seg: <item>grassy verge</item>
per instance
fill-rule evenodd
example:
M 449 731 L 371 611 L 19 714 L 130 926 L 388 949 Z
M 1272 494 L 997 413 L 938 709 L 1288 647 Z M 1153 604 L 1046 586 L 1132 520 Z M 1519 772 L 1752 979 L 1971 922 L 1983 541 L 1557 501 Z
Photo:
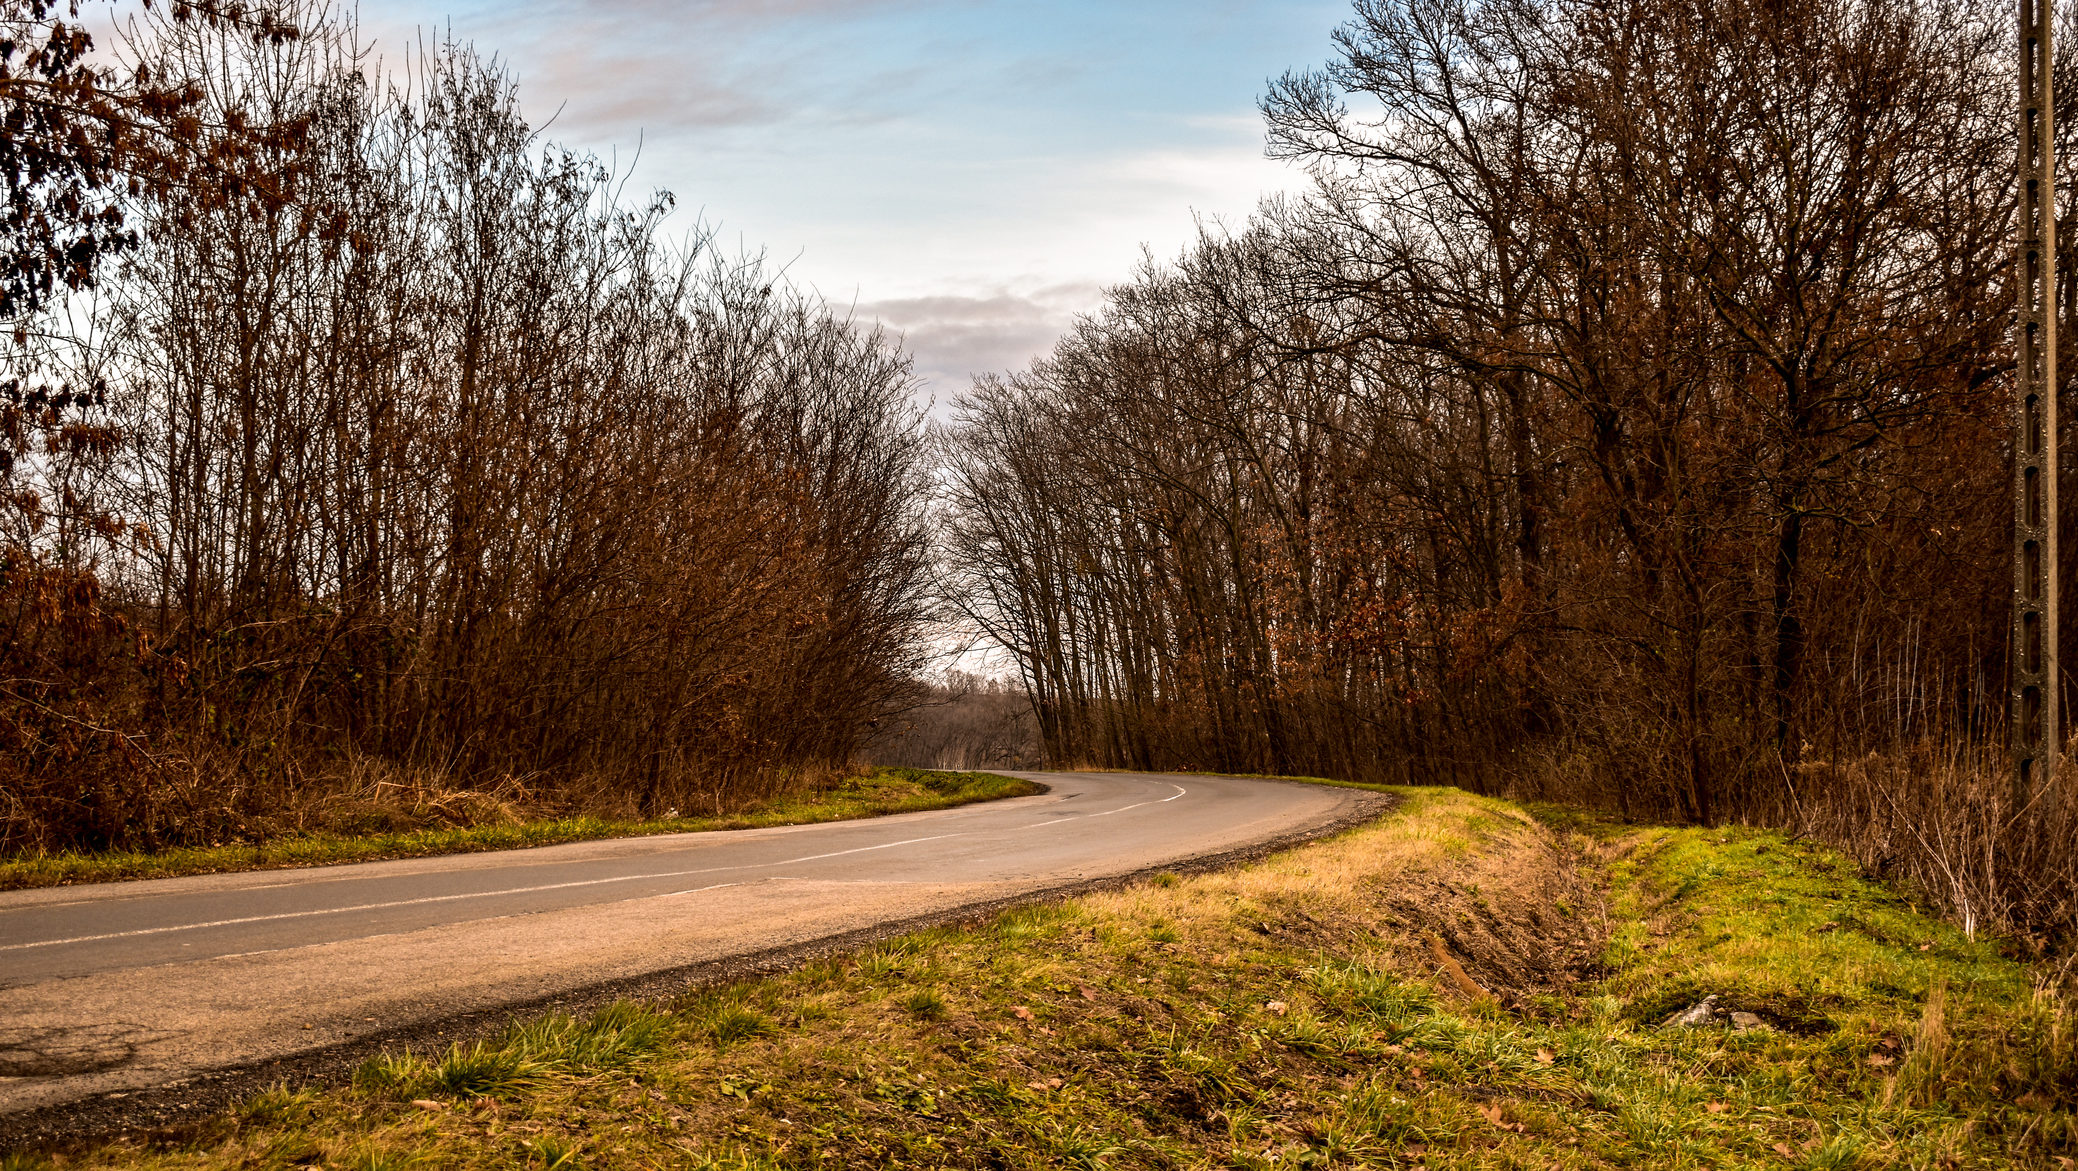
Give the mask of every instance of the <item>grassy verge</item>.
M 520 1025 L 495 1044 L 370 1060 L 344 1088 L 265 1093 L 178 1146 L 104 1148 L 68 1164 L 96 1168 L 290 1167 L 1147 1167 L 1151 1168 L 2062 1167 L 2078 1149 L 2078 1046 L 2072 1014 L 1994 947 L 1929 920 L 1828 853 L 1760 832 L 1614 828 L 1536 820 L 1517 807 L 1448 790 L 1415 790 L 1382 822 L 1232 873 L 1176 878 L 904 937 L 776 978 L 690 993 L 671 1005 L 620 1005 L 581 1021 L 555 1016 Z M 1709 995 L 1764 1022 L 1755 1029 L 1665 1027 L 1663 1016 Z
M 633 821 L 582 815 L 548 819 L 363 834 L 314 834 L 285 837 L 254 844 L 236 844 L 145 853 L 50 854 L 0 858 L 0 890 L 263 869 L 304 867 L 397 858 L 501 850 L 598 839 L 813 823 L 937 809 L 1037 792 L 1039 785 L 994 774 L 879 768 L 832 791 L 789 796 L 722 817 L 679 817 Z

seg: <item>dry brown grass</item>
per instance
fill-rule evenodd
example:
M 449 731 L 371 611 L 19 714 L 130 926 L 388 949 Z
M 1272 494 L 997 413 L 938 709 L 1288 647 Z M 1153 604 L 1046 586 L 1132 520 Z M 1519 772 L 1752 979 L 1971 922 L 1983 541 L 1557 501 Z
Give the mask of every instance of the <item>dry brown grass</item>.
M 1838 761 L 1811 761 L 1794 768 L 1785 782 L 1790 798 L 1779 822 L 1794 832 L 1827 841 L 1856 859 L 1868 874 L 1899 882 L 1927 898 L 1971 934 L 1988 930 L 2009 933 L 2039 953 L 2078 944 L 2078 786 L 2068 774 L 2059 784 L 2023 797 L 1994 752 L 1927 749 Z

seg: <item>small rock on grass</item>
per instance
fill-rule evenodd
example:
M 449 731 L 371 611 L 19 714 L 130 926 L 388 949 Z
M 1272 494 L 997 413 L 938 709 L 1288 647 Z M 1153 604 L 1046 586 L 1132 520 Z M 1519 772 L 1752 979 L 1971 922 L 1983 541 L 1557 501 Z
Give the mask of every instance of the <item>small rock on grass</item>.
M 1712 994 L 1689 1008 L 1672 1013 L 1661 1022 L 1661 1028 L 1682 1027 L 1702 1027 L 1724 1022 L 1741 1031 L 1767 1027 L 1767 1022 L 1757 1014 L 1744 1011 L 1720 1012 L 1716 995 Z
M 1718 998 L 1713 994 L 1687 1009 L 1678 1011 L 1668 1016 L 1662 1023 L 1661 1027 L 1700 1027 L 1714 1023 L 1718 1016 L 1716 1003 Z

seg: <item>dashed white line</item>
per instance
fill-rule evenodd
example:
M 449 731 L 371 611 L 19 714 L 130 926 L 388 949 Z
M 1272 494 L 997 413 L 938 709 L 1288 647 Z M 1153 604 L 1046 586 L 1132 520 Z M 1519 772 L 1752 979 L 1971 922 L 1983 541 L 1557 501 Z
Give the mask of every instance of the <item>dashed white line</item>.
M 658 897 L 673 897 L 741 886 L 746 884 L 733 882 L 712 885 L 672 892 Z
M 729 871 L 775 867 L 965 835 L 950 833 L 765 863 L 622 876 L 400 900 L 166 926 L 59 939 L 0 945 L 0 952 L 154 935 L 174 932 L 374 910 L 585 887 L 616 883 Z
M 1177 791 L 1172 795 L 1159 801 L 1145 801 L 1119 808 L 1088 815 L 1090 817 L 1106 816 L 1114 813 L 1123 812 L 1150 804 L 1165 803 L 1175 800 L 1186 794 L 1182 786 L 1174 786 Z
M 238 925 L 505 896 L 701 874 L 777 867 L 969 835 L 963 832 L 928 836 L 771 862 L 630 875 L 454 894 L 234 918 L 12 944 L 0 944 L 0 952 L 5 952 Z M 1107 816 L 1152 804 L 1171 802 L 1187 794 L 1184 787 L 1172 785 L 1176 793 L 1159 801 L 1145 801 L 1083 817 Z M 727 883 L 669 893 L 670 897 L 735 886 L 741 883 Z M 1082 819 L 1069 817 L 1034 824 L 1041 826 Z
M 1187 789 L 1171 784 L 1177 791 L 1170 796 L 1159 800 L 1143 801 L 1119 808 L 1087 814 L 1072 814 L 1055 818 L 1049 821 L 1031 823 L 1017 828 L 1026 829 L 1057 825 L 1065 822 L 1083 820 L 1132 810 L 1151 804 L 1168 803 L 1186 795 Z

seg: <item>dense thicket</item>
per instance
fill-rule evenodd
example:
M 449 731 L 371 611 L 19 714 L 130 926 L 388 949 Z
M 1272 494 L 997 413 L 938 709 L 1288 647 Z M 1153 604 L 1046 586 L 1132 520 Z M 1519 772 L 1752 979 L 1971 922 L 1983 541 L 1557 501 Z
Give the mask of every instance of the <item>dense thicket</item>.
M 519 116 L 510 79 L 465 48 L 443 47 L 397 77 L 360 58 L 350 25 L 308 8 L 290 13 L 300 38 L 257 37 L 217 23 L 155 19 L 132 31 L 131 50 L 157 79 L 177 78 L 194 99 L 184 133 L 210 166 L 137 191 L 124 207 L 138 240 L 93 296 L 18 323 L 0 425 L 18 458 L 0 472 L 0 845 L 150 844 L 233 835 L 322 778 L 372 760 L 474 783 L 505 782 L 648 809 L 723 803 L 847 761 L 914 669 L 922 611 L 921 440 L 908 363 L 889 340 L 833 314 L 762 267 L 662 233 L 669 197 L 632 204 L 600 163 L 546 145 Z
M 1314 188 L 1139 274 L 1029 371 L 978 383 L 949 434 L 948 540 L 971 616 L 1017 657 L 1053 760 L 1458 783 L 1585 799 L 1651 817 L 1773 819 L 1841 827 L 1875 864 L 1930 857 L 1924 811 L 1899 813 L 1899 777 L 1962 776 L 1973 750 L 2002 735 L 2010 523 L 2007 449 L 2014 91 L 2009 9 L 1972 0 L 1877 4 L 1853 0 L 1359 0 L 1326 71 L 1288 75 L 1265 98 L 1271 152 L 1310 169 Z M 2001 906 L 2070 898 L 2070 853 L 1991 767 L 1980 853 Z M 2071 61 L 2058 61 L 2062 94 L 2078 95 Z
M 1014 680 L 953 669 L 939 675 L 917 680 L 912 701 L 880 722 L 865 751 L 875 763 L 904 767 L 953 770 L 1034 769 L 1044 766 L 1040 741 L 1025 691 Z

